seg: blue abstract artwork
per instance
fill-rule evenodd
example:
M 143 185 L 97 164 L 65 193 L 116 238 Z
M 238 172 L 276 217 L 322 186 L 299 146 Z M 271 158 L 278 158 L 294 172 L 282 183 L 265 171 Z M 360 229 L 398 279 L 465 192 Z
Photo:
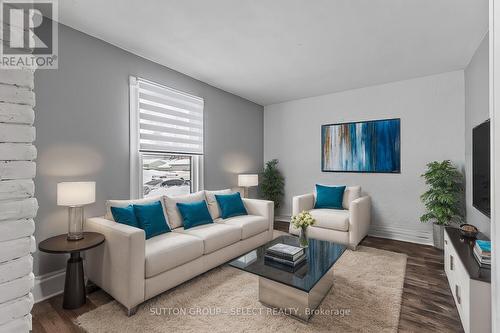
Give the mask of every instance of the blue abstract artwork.
M 386 120 L 381 120 L 322 125 L 322 171 L 327 172 L 362 172 L 385 173 L 400 173 L 400 119 L 388 119 Z

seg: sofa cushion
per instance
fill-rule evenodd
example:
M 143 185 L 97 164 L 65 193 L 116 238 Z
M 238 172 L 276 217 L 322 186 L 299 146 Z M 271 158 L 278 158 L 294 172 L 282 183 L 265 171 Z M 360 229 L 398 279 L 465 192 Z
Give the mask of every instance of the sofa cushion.
M 345 210 L 329 209 L 314 209 L 309 212 L 316 221 L 314 225 L 316 227 L 335 230 L 340 231 L 348 231 L 349 227 L 349 211 Z
M 213 220 L 219 219 L 220 215 L 220 209 L 215 197 L 215 195 L 221 195 L 234 193 L 229 189 L 223 189 L 225 190 L 211 191 L 205 191 L 205 194 L 208 207 Z
M 237 226 L 241 228 L 241 239 L 246 239 L 256 235 L 269 229 L 269 223 L 267 219 L 261 216 L 251 215 L 244 215 L 240 216 L 234 217 L 227 219 L 216 221 L 223 224 Z
M 187 203 L 200 201 L 205 200 L 205 195 L 203 190 L 198 192 L 186 195 L 172 196 L 164 196 L 164 200 L 166 211 L 168 218 L 168 222 L 171 228 L 172 229 L 180 227 L 183 225 L 182 218 L 179 211 L 177 207 L 177 203 Z
M 241 240 L 241 227 L 217 223 L 213 223 L 199 226 L 188 229 L 180 228 L 175 229 L 174 232 L 181 233 L 196 237 L 203 240 L 204 248 L 204 254 L 208 254 L 232 244 Z
M 150 204 L 158 201 L 162 201 L 162 206 L 165 218 L 168 222 L 166 207 L 163 201 L 163 196 L 156 196 L 152 197 L 138 199 L 118 200 L 106 200 L 106 213 L 104 218 L 108 220 L 115 221 L 111 211 L 111 207 L 119 207 L 123 208 L 132 205 L 140 204 L 141 205 L 146 204 Z
M 146 279 L 191 261 L 203 255 L 203 241 L 199 238 L 180 233 L 170 232 L 148 239 L 145 244 L 145 271 Z

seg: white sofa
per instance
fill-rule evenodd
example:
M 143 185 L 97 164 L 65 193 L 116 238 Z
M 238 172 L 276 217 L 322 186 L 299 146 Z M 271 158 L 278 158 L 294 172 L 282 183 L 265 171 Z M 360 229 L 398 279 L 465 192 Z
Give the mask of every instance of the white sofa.
M 314 209 L 316 193 L 311 193 L 293 197 L 293 216 L 303 211 L 309 211 L 316 221 L 314 225 L 308 227 L 307 232 L 308 237 L 318 239 L 344 244 L 355 250 L 360 241 L 367 235 L 371 219 L 371 200 L 369 196 L 361 196 L 361 186 L 351 186 L 346 188 L 344 193 L 342 205 L 344 209 Z M 300 230 L 294 227 L 290 223 L 289 232 L 299 236 Z
M 271 201 L 251 199 L 242 199 L 249 215 L 230 218 L 224 220 L 220 218 L 220 212 L 214 197 L 215 193 L 230 193 L 230 189 L 220 191 L 203 191 L 188 195 L 173 197 L 168 196 L 135 200 L 108 200 L 106 216 L 87 219 L 85 229 L 105 234 L 105 243 L 101 246 L 88 251 L 86 255 L 86 273 L 89 279 L 112 296 L 127 309 L 129 315 L 134 314 L 139 304 L 161 293 L 270 241 L 273 233 L 274 206 Z M 164 212 L 172 231 L 146 240 L 144 230 L 115 222 L 110 211 L 110 206 L 127 206 L 128 204 L 152 202 L 162 200 Z M 182 220 L 176 206 L 176 202 L 189 202 L 206 200 L 214 223 L 195 227 L 185 230 L 182 225 Z

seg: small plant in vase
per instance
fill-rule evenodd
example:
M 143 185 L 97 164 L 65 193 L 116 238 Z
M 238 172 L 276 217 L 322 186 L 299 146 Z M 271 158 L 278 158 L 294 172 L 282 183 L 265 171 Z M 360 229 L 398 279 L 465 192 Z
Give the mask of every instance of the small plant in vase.
M 296 228 L 300 230 L 299 241 L 301 247 L 307 247 L 308 245 L 307 232 L 307 228 L 315 223 L 315 220 L 309 212 L 305 211 L 293 216 L 291 220 L 292 225 Z

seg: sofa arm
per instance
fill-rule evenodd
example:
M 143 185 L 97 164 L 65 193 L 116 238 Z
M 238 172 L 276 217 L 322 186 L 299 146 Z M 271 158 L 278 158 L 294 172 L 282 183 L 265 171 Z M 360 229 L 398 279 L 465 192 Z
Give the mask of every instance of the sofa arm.
M 145 279 L 145 234 L 143 230 L 98 217 L 86 219 L 85 230 L 101 233 L 105 236 L 105 241 L 103 245 L 86 252 L 86 272 L 89 279 L 106 291 L 129 310 L 133 308 L 144 301 Z
M 253 215 L 262 216 L 266 218 L 269 222 L 269 228 L 268 230 L 272 233 L 274 226 L 274 202 L 266 200 L 254 199 L 243 198 L 243 201 L 248 214 Z
M 349 208 L 350 214 L 349 237 L 349 243 L 352 248 L 356 248 L 359 243 L 368 233 L 369 228 L 371 221 L 371 199 L 368 195 L 363 197 L 359 198 L 352 201 Z
M 293 197 L 292 206 L 292 214 L 295 215 L 299 214 L 303 211 L 308 211 L 313 209 L 314 207 L 314 194 L 312 193 L 296 196 Z

